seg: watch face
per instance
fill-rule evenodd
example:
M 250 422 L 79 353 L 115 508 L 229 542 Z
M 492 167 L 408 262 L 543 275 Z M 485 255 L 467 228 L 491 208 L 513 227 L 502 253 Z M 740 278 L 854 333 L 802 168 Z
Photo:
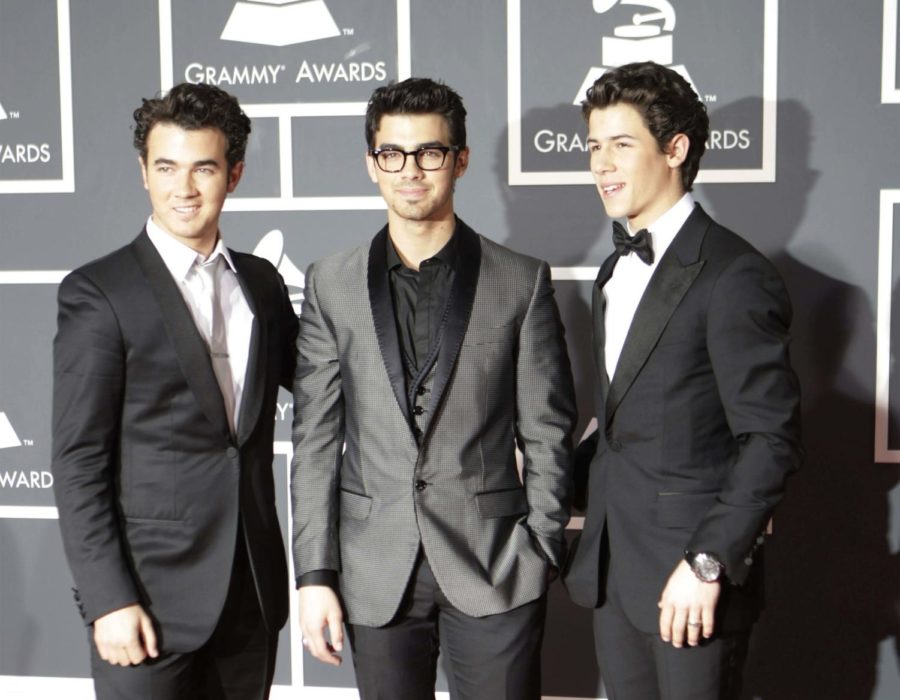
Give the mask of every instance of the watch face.
M 695 574 L 702 580 L 706 582 L 713 582 L 719 579 L 722 573 L 724 566 L 713 557 L 704 553 L 698 553 L 694 558 L 692 564 L 692 568 Z

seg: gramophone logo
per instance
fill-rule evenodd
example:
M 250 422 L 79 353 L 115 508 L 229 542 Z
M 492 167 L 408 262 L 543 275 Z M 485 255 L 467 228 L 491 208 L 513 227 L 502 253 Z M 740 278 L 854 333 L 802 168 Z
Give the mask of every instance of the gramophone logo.
M 284 238 L 281 230 L 275 229 L 265 234 L 254 250 L 253 254 L 269 261 L 281 275 L 288 289 L 291 302 L 295 312 L 299 316 L 301 312 L 304 297 L 305 275 L 284 253 Z
M 276 46 L 285 46 L 339 36 L 341 33 L 324 0 L 254 0 L 249 2 L 241 1 L 236 3 L 221 35 L 221 40 Z
M 609 69 L 635 62 L 650 61 L 667 66 L 679 73 L 689 82 L 697 93 L 701 95 L 684 65 L 675 65 L 673 58 L 674 31 L 676 24 L 676 11 L 668 0 L 593 0 L 593 11 L 598 14 L 606 13 L 618 4 L 624 6 L 640 6 L 652 11 L 646 12 L 636 12 L 631 18 L 631 23 L 615 26 L 612 36 L 603 36 L 601 42 L 601 54 L 602 66 L 590 68 L 573 101 L 575 105 L 581 104 L 587 89 Z
M 357 138 L 368 100 L 375 87 L 411 75 L 410 0 L 203 0 L 159 0 L 160 88 L 164 91 L 183 81 L 216 85 L 237 97 L 253 124 L 248 163 L 240 191 L 226 201 L 227 211 L 335 211 L 384 209 L 383 199 L 371 194 L 369 184 L 361 177 L 349 184 L 335 174 L 358 166 L 358 155 L 335 154 L 331 139 Z M 305 170 L 310 162 L 323 164 L 327 177 L 310 184 Z M 335 181 L 333 188 L 321 183 Z
M 0 105 L 0 120 L 4 120 L 8 119 L 8 116 L 1 102 Z
M 507 164 L 509 185 L 594 185 L 588 166 L 588 144 L 579 106 L 590 86 L 607 72 L 629 63 L 650 61 L 678 72 L 690 84 L 710 114 L 710 133 L 706 153 L 696 182 L 771 182 L 775 179 L 778 63 L 778 0 L 569 0 L 507 0 L 508 132 Z
M 0 412 L 0 449 L 22 446 L 22 442 L 17 435 L 12 425 L 4 412 Z

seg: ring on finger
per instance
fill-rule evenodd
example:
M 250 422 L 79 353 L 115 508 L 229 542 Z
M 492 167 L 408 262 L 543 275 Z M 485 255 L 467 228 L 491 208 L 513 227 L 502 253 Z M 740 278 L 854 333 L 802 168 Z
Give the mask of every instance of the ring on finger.
M 702 621 L 689 621 L 688 620 L 687 625 L 691 627 L 698 627 L 702 625 Z

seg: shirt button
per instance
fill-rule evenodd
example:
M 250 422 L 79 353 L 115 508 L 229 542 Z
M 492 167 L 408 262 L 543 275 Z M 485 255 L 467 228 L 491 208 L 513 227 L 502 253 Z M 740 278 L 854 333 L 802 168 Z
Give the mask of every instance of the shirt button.
M 424 409 L 422 406 L 416 405 L 413 410 L 413 414 L 419 416 L 423 414 L 424 413 Z
M 414 485 L 416 490 L 420 492 L 424 491 L 427 487 L 427 483 L 425 481 L 421 480 L 417 480 Z
M 421 438 L 422 434 L 422 430 L 420 428 L 416 427 L 413 429 L 413 433 L 416 438 Z
M 747 556 L 744 560 L 745 565 L 750 566 L 753 564 L 753 560 L 752 557 Z

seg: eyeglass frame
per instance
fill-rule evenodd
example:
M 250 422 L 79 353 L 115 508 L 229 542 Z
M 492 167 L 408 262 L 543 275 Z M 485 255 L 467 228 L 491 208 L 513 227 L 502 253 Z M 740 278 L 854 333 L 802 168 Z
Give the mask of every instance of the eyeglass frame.
M 446 162 L 446 158 L 449 153 L 459 153 L 463 148 L 456 145 L 447 146 L 441 145 L 424 145 L 409 151 L 394 147 L 377 148 L 369 149 L 368 154 L 373 160 L 382 172 L 393 174 L 404 171 L 408 156 L 413 156 L 416 166 L 425 172 L 434 172 L 442 169 Z M 400 166 L 397 170 L 388 170 L 383 167 L 379 160 L 378 156 L 386 152 L 397 153 L 403 155 L 403 160 Z M 419 161 L 419 154 L 428 151 L 439 151 L 444 155 L 440 165 L 434 168 L 427 168 L 422 166 Z

